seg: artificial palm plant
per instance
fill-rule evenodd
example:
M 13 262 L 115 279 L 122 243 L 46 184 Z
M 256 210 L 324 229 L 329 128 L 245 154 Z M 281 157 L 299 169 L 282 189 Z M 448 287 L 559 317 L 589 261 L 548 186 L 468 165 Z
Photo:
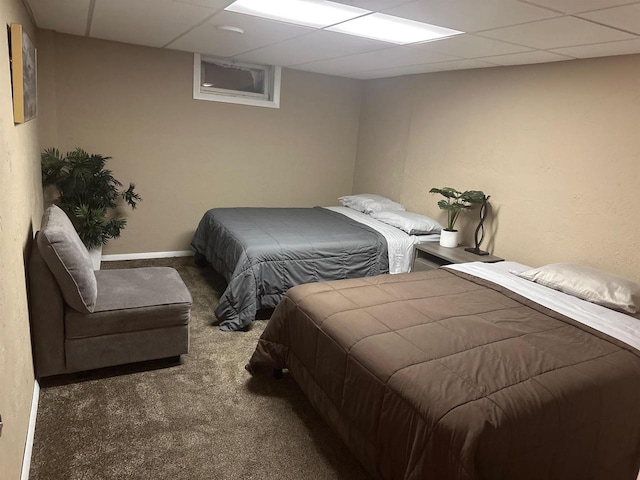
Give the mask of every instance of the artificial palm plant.
M 450 187 L 444 187 L 440 188 L 431 188 L 430 193 L 437 193 L 442 195 L 447 199 L 438 201 L 439 208 L 447 212 L 447 226 L 444 230 L 451 231 L 455 231 L 455 224 L 462 210 L 470 209 L 483 203 L 485 196 L 483 192 L 474 190 L 462 192 Z
M 62 157 L 58 149 L 50 148 L 41 153 L 43 186 L 54 185 L 60 194 L 56 204 L 65 211 L 74 224 L 81 239 L 87 248 L 95 248 L 107 243 L 109 239 L 119 237 L 121 230 L 126 226 L 126 219 L 116 215 L 114 210 L 122 198 L 133 210 L 142 199 L 135 191 L 135 184 L 131 183 L 126 190 L 120 190 L 123 184 L 114 178 L 111 170 L 105 169 L 105 164 L 111 157 L 88 153 L 79 147 Z

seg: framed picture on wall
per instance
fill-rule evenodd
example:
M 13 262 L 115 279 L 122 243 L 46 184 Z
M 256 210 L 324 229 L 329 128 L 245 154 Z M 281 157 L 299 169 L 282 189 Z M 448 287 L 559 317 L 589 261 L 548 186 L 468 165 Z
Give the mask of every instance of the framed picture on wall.
M 14 112 L 14 123 L 23 123 L 33 118 L 37 115 L 37 52 L 33 43 L 28 35 L 20 24 L 10 24 L 10 44 L 13 100 Z

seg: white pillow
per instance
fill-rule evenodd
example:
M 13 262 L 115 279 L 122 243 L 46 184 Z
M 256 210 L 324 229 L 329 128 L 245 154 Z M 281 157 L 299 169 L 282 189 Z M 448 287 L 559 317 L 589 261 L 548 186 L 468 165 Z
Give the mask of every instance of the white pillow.
M 405 210 L 404 206 L 385 197 L 374 194 L 358 194 L 354 195 L 343 196 L 338 198 L 342 205 L 368 214 L 385 210 L 394 210 L 403 211 Z
M 545 266 L 520 273 L 512 272 L 520 277 L 599 305 L 633 314 L 640 311 L 640 284 L 631 281 L 587 266 L 565 263 L 559 263 Z
M 411 235 L 415 235 L 437 233 L 444 227 L 432 218 L 420 214 L 403 211 L 384 210 L 379 212 L 375 212 L 371 214 L 372 217 L 382 222 L 402 230 Z

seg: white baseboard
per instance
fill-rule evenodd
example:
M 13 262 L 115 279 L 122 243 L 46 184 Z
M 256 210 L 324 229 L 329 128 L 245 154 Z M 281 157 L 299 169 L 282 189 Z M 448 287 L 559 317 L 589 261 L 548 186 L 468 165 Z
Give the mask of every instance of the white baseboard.
M 129 260 L 150 259 L 161 258 L 182 257 L 193 256 L 194 252 L 189 250 L 187 251 L 177 251 L 155 252 L 147 252 L 124 254 L 116 254 L 102 255 L 101 261 L 114 261 Z
M 34 386 L 31 409 L 29 424 L 25 446 L 21 476 L 21 480 L 28 480 L 29 476 L 34 439 L 39 398 L 40 388 L 38 381 L 34 379 Z

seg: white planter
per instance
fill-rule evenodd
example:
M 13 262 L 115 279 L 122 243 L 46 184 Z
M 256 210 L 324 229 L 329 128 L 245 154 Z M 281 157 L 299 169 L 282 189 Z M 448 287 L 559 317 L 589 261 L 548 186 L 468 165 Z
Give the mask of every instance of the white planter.
M 454 248 L 458 246 L 458 231 L 448 231 L 443 229 L 440 233 L 440 245 L 444 247 L 450 248 Z
M 96 247 L 89 250 L 89 255 L 93 264 L 94 271 L 95 270 L 100 270 L 101 259 L 102 253 L 102 245 L 98 246 L 100 247 Z

